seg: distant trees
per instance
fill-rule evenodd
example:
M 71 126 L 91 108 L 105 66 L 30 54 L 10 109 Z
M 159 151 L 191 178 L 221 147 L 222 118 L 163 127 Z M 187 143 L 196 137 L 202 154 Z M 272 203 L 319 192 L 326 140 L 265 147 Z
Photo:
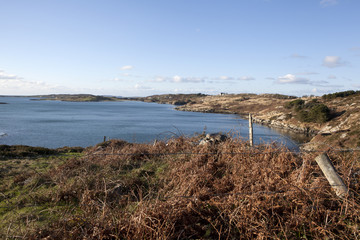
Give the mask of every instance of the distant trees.
M 330 94 L 326 94 L 321 97 L 325 100 L 329 100 L 337 98 L 341 98 L 357 94 L 360 94 L 360 91 L 348 90 L 349 91 L 338 92 Z

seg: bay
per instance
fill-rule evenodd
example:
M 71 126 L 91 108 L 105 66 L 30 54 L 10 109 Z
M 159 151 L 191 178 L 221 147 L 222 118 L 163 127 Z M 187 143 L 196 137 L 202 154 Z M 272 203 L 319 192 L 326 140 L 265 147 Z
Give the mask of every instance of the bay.
M 209 133 L 230 133 L 242 138 L 246 141 L 248 137 L 248 121 L 237 115 L 189 112 L 176 111 L 172 105 L 129 101 L 115 102 L 73 102 L 51 101 L 34 101 L 27 97 L 0 97 L 0 102 L 9 103 L 0 105 L 0 144 L 38 146 L 52 148 L 67 146 L 78 146 L 85 147 L 94 145 L 102 141 L 105 136 L 111 139 L 122 139 L 129 142 L 148 143 L 156 140 L 164 140 L 182 135 L 190 136 L 204 132 Z M 275 142 L 286 146 L 291 149 L 297 148 L 302 139 L 300 135 L 293 135 L 263 126 L 254 124 L 254 144 Z

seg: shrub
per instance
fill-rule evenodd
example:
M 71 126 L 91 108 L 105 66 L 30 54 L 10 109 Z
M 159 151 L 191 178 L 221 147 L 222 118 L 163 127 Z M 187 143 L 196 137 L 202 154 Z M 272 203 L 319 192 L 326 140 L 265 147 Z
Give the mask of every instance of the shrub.
M 301 99 L 297 99 L 286 103 L 285 106 L 288 109 L 292 109 L 297 113 L 296 116 L 297 119 L 302 122 L 308 122 L 323 123 L 327 121 L 331 118 L 330 110 L 325 104 L 319 103 L 317 99 L 312 100 L 307 103 L 305 103 L 305 101 Z
M 295 110 L 299 110 L 303 108 L 305 103 L 305 101 L 301 99 L 297 99 L 286 103 L 285 106 L 286 108 L 290 109 L 294 108 Z
M 330 115 L 330 110 L 326 105 L 322 104 L 317 104 L 311 106 L 310 110 L 301 110 L 297 113 L 297 117 L 299 121 L 304 122 L 308 122 L 323 123 L 329 120 L 330 120 L 331 114 Z
M 310 109 L 315 106 L 319 104 L 318 100 L 316 99 L 312 99 L 312 100 L 308 102 L 305 104 L 305 108 Z
M 318 105 L 313 106 L 309 112 L 309 120 L 313 122 L 322 123 L 326 122 L 326 121 L 330 120 L 330 110 L 326 105 L 322 104 L 318 104 Z

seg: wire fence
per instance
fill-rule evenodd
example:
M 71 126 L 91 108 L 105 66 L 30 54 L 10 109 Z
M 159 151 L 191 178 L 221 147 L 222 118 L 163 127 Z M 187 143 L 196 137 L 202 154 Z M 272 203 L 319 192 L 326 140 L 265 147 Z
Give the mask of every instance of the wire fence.
M 97 152 L 81 154 L 75 155 L 71 153 L 67 154 L 66 153 L 60 154 L 61 156 L 86 158 L 94 156 L 101 156 L 134 157 L 146 156 L 151 157 L 169 156 L 190 155 L 228 155 L 235 156 L 233 155 L 254 156 L 259 155 L 274 154 L 287 153 L 292 154 L 319 153 L 324 153 L 324 151 L 318 150 L 308 150 L 294 151 L 284 148 L 275 149 L 274 151 L 263 151 L 255 147 L 243 150 L 239 150 L 239 152 L 210 152 L 212 151 L 204 152 L 185 152 L 151 153 L 147 152 L 129 153 L 105 153 Z M 210 194 L 206 196 L 210 198 L 215 197 L 237 196 L 260 195 L 280 194 L 284 194 L 288 192 L 301 191 L 305 190 L 308 191 L 319 189 L 330 189 L 331 185 L 326 186 L 328 187 L 300 188 L 294 186 L 295 189 L 268 191 L 246 192 L 234 192 L 228 193 Z M 21 208 L 51 207 L 51 205 L 27 204 L 12 204 L 5 206 L 0 206 L 0 209 L 15 210 Z M 329 148 L 328 151 L 338 153 L 360 152 L 360 148 Z M 173 198 L 180 198 L 192 200 L 198 200 L 201 196 L 173 196 L 171 197 L 160 198 L 159 200 L 164 201 Z M 32 158 L 37 159 L 40 157 L 45 157 L 50 155 L 44 155 L 40 156 L 36 156 L 24 157 L 21 159 L 30 159 Z M 16 160 L 19 158 L 14 158 L 8 157 L 12 160 Z M 0 192 L 0 198 L 1 200 L 1 195 L 6 196 Z M 359 161 L 359 158 L 355 160 Z
M 164 156 L 187 155 L 253 155 L 276 154 L 285 153 L 296 154 L 313 153 L 336 152 L 342 153 L 351 152 L 360 152 L 360 148 L 334 148 L 330 146 L 326 146 L 329 148 L 326 150 L 307 150 L 303 149 L 297 150 L 293 150 L 281 148 L 271 151 L 261 152 L 261 149 L 253 148 L 249 148 L 240 152 L 187 152 L 150 153 L 149 152 L 129 153 L 97 153 L 99 152 L 91 153 L 76 153 L 78 154 L 70 153 L 48 154 L 21 156 L 0 156 L 0 160 L 8 160 L 31 159 L 35 159 L 51 157 L 55 158 L 60 156 L 65 158 L 68 157 L 79 157 L 102 156 L 125 156 L 123 157 L 132 156 L 139 156 L 143 155 L 150 156 Z
M 164 153 L 150 153 L 146 152 L 138 153 L 92 153 L 84 155 L 84 156 L 88 157 L 89 156 L 139 156 L 143 154 L 143 155 L 150 156 L 163 156 L 184 155 L 263 155 L 268 154 L 289 153 L 293 154 L 310 153 L 314 153 L 335 152 L 360 152 L 360 149 L 332 149 L 327 151 L 319 150 L 303 150 L 299 151 L 283 150 L 270 151 L 262 152 L 202 152 L 204 153 L 196 152 L 186 152 Z

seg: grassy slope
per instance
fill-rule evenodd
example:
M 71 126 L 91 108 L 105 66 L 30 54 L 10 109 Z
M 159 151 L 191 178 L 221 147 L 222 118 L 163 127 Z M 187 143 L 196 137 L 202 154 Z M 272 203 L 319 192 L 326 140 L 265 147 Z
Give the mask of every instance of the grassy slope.
M 229 139 L 225 142 L 218 145 L 195 145 L 196 139 L 180 138 L 154 144 L 134 144 L 113 140 L 88 149 L 84 152 L 45 158 L 39 157 L 17 159 L 9 158 L 1 160 L 0 180 L 0 238 L 15 236 L 28 239 L 217 239 L 291 238 L 289 239 L 360 238 L 360 198 L 358 194 L 360 186 L 359 178 L 360 168 L 358 152 L 349 153 L 329 152 L 331 158 L 351 192 L 345 201 L 337 198 L 313 161 L 316 154 L 306 153 L 298 155 L 270 146 L 260 146 L 250 149 L 244 142 Z
M 53 203 L 52 198 L 58 189 L 56 185 L 52 183 L 48 173 L 52 169 L 64 163 L 70 158 L 81 156 L 82 148 L 64 148 L 56 150 L 36 147 L 0 145 L 0 238 L 4 240 L 7 236 L 24 237 L 29 229 L 42 228 L 47 225 L 52 221 L 61 217 L 64 211 L 70 207 L 68 205 L 60 202 Z

